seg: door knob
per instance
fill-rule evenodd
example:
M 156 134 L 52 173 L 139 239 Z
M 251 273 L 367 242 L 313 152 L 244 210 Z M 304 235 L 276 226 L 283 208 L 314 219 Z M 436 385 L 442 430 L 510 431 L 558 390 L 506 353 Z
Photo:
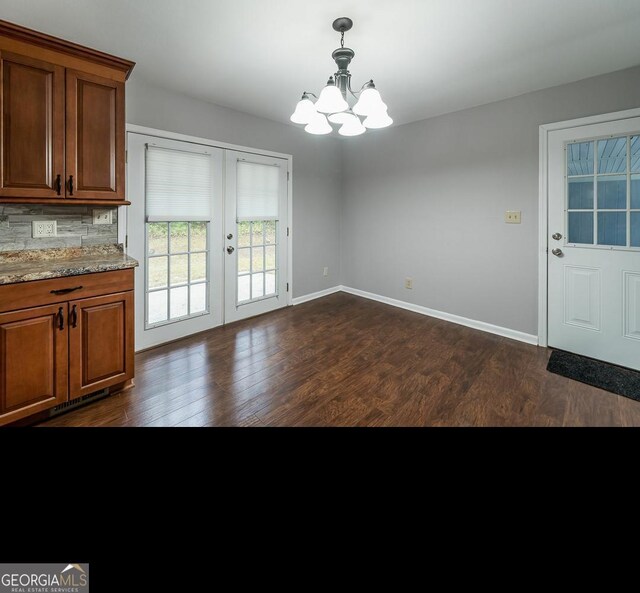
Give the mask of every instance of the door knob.
M 232 254 L 235 250 L 233 246 L 228 246 L 226 250 L 228 254 Z
M 228 233 L 230 234 L 227 234 L 227 239 L 230 240 L 233 238 L 233 234 L 232 233 Z
M 563 255 L 563 254 L 562 250 L 558 248 L 555 248 L 552 250 L 552 254 L 557 257 L 562 257 Z
M 560 240 L 562 239 L 562 235 L 559 233 L 554 233 L 552 236 L 553 239 L 556 240 Z

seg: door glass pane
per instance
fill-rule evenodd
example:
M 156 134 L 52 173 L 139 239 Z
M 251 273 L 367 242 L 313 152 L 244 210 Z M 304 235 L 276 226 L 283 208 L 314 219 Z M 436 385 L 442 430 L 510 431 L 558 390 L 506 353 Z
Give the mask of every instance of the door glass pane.
M 191 285 L 190 290 L 190 314 L 198 313 L 206 311 L 206 284 L 204 283 L 199 284 Z
M 248 221 L 243 221 L 237 223 L 237 243 L 238 247 L 246 247 L 250 246 L 250 229 L 251 223 Z
M 158 223 L 148 223 L 148 255 L 160 254 L 168 253 L 168 223 L 162 222 Z
M 626 209 L 627 205 L 627 198 L 626 194 L 627 186 L 627 178 L 625 174 L 624 176 L 607 176 L 598 178 L 598 209 Z
M 598 212 L 598 244 L 603 245 L 626 246 L 626 212 Z
M 627 157 L 627 137 L 606 139 L 598 141 L 598 174 L 619 173 L 626 173 Z
M 174 319 L 188 315 L 188 288 L 186 285 L 181 287 L 170 289 L 170 318 Z
M 256 272 L 264 270 L 264 247 L 252 247 L 252 271 Z
M 568 243 L 593 244 L 594 234 L 594 221 L 593 212 L 569 212 L 568 217 Z
M 196 253 L 190 255 L 190 282 L 206 281 L 207 273 L 207 253 Z
M 631 172 L 636 172 L 640 173 L 640 136 L 632 136 L 630 140 L 631 150 Z
M 631 247 L 640 247 L 640 212 L 631 212 Z
M 167 320 L 167 313 L 168 297 L 167 290 L 157 291 L 148 293 L 148 310 L 147 315 L 149 324 L 153 324 L 165 321 Z
M 190 222 L 190 252 L 205 251 L 207 248 L 207 223 L 203 222 Z
M 260 245 L 264 244 L 263 235 L 263 226 L 262 222 L 258 221 L 252 221 L 251 224 L 251 245 Z
M 265 274 L 265 295 L 270 295 L 276 293 L 276 271 L 270 271 Z
M 276 221 L 267 221 L 264 223 L 265 239 L 265 244 L 275 244 L 276 240 Z
M 631 175 L 631 209 L 640 209 L 640 175 Z
M 582 175 L 593 175 L 594 171 L 594 141 L 587 142 L 567 144 L 567 167 L 569 176 Z
M 238 292 L 237 299 L 239 303 L 250 300 L 251 298 L 250 275 L 238 276 Z
M 171 253 L 184 253 L 188 251 L 188 222 L 172 222 L 170 225 L 170 247 Z
M 250 272 L 250 256 L 251 248 L 242 248 L 238 250 L 238 273 L 246 273 Z
M 258 273 L 256 274 L 252 274 L 251 279 L 252 277 L 252 284 L 251 288 L 252 292 L 252 299 L 259 298 L 264 296 L 264 273 Z
M 170 282 L 172 286 L 188 282 L 188 255 L 170 256 Z
M 168 257 L 164 256 L 159 257 L 153 257 L 148 259 L 148 288 L 150 289 L 166 287 L 168 283 Z
M 273 246 L 269 246 L 265 247 L 265 269 L 267 270 L 276 269 L 276 248 L 274 244 Z
M 594 177 L 582 177 L 578 178 L 569 178 L 568 195 L 568 205 L 569 209 L 593 209 L 594 183 Z

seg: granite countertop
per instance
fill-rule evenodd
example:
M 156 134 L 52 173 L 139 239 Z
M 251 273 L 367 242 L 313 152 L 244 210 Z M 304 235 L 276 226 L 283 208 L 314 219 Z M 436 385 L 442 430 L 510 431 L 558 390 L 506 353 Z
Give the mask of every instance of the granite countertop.
M 57 248 L 0 252 L 0 285 L 46 279 L 125 269 L 138 266 L 138 262 L 124 253 L 123 246 L 115 244 L 105 244 L 81 247 Z

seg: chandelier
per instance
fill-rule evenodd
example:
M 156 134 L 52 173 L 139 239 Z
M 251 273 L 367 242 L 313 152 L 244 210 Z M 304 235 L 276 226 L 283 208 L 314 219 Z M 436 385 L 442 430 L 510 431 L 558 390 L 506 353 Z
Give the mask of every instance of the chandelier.
M 352 28 L 353 23 L 350 18 L 342 17 L 333 21 L 333 29 L 341 34 L 341 47 L 333 51 L 332 56 L 339 70 L 328 81 L 318 97 L 313 93 L 305 91 L 290 119 L 293 123 L 305 125 L 305 131 L 311 134 L 321 135 L 331 133 L 333 129 L 329 122 L 340 125 L 339 134 L 346 136 L 357 136 L 369 129 L 385 128 L 394 122 L 387 114 L 387 107 L 371 79 L 355 92 L 351 90 L 351 76 L 348 67 L 355 54 L 352 49 L 344 47 L 344 33 Z M 348 102 L 349 94 L 357 100 L 352 108 Z M 313 103 L 312 96 L 317 100 Z

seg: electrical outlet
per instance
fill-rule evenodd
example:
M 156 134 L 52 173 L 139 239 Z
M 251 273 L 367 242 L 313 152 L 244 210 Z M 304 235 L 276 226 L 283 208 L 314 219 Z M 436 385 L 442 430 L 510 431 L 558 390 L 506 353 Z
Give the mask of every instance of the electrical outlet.
M 406 277 L 405 280 L 405 284 L 404 284 L 406 289 L 412 289 L 413 287 L 413 281 L 411 277 Z
M 57 236 L 57 221 L 54 220 L 50 221 L 32 221 L 32 237 L 35 238 L 53 237 Z
M 329 273 L 329 269 L 328 267 L 324 267 L 323 272 L 323 276 L 326 277 L 327 277 Z
M 99 209 L 95 208 L 97 209 L 93 209 L 93 224 L 95 225 L 108 224 L 112 224 L 112 209 Z
M 505 214 L 505 223 L 512 224 L 520 224 L 521 222 L 521 211 L 506 211 Z

